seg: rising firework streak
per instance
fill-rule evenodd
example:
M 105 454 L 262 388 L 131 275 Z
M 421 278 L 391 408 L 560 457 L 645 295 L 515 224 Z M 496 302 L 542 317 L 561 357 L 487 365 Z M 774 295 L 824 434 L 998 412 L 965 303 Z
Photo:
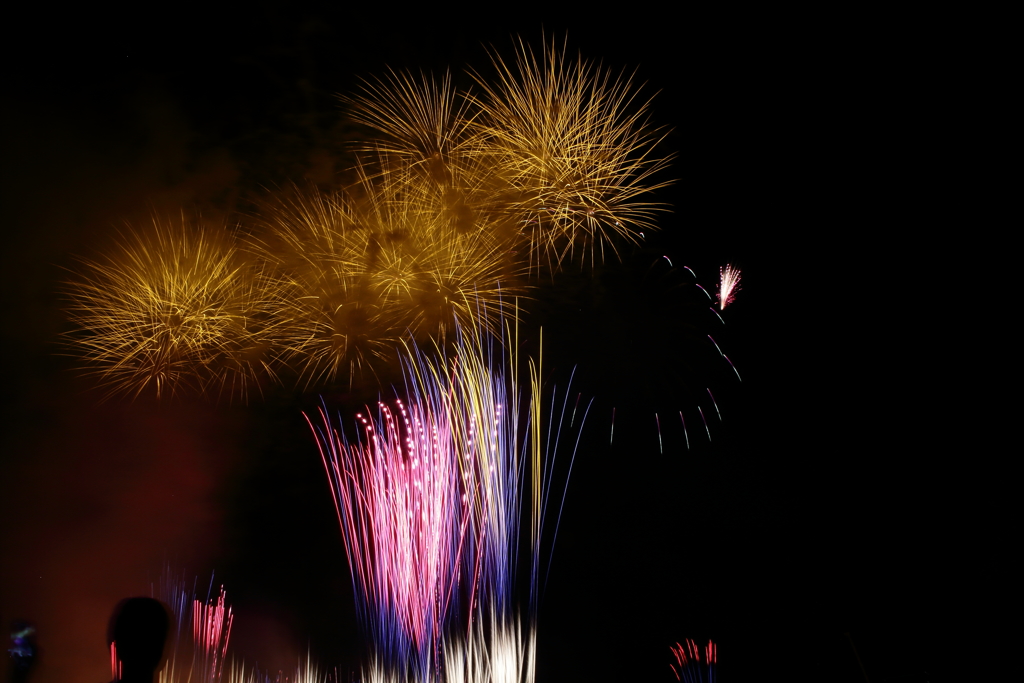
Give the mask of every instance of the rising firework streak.
M 521 659 L 517 681 L 532 682 L 541 535 L 547 511 L 560 430 L 568 414 L 577 431 L 584 424 L 587 410 L 577 424 L 567 397 L 551 405 L 548 434 L 543 436 L 539 367 L 529 362 L 529 387 L 524 401 L 518 384 L 518 359 L 495 356 L 495 344 L 480 333 L 462 334 L 453 355 L 432 360 L 411 344 L 403 355 L 408 400 L 384 403 L 358 416 L 357 438 L 350 442 L 322 409 L 316 425 L 310 420 L 330 483 L 349 562 L 360 614 L 373 648 L 373 662 L 365 675 L 372 679 L 433 681 L 458 659 L 466 667 L 477 667 L 482 652 L 491 670 L 512 642 Z M 521 629 L 514 591 L 518 562 L 520 511 L 524 502 L 529 505 L 530 561 L 529 599 Z M 478 630 L 483 619 L 493 622 L 490 629 Z M 514 623 L 517 636 L 502 636 Z
M 714 683 L 717 679 L 716 675 L 717 657 L 717 645 L 710 639 L 705 647 L 699 647 L 692 639 L 686 639 L 685 644 L 677 643 L 670 648 L 675 660 L 670 666 L 677 679 L 685 683 Z
M 719 304 L 722 311 L 729 304 L 735 301 L 735 293 L 740 290 L 741 271 L 729 264 L 720 268 L 720 279 L 718 295 Z

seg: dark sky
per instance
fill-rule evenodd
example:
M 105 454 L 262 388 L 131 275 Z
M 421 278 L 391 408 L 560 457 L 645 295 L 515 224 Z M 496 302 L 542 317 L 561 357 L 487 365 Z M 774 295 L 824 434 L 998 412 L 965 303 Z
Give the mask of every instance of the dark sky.
M 299 412 L 317 397 L 283 390 L 231 407 L 199 399 L 102 402 L 56 341 L 68 327 L 56 289 L 77 257 L 98 253 L 122 224 L 181 207 L 231 219 L 262 189 L 290 180 L 330 183 L 354 131 L 340 115 L 334 95 L 388 68 L 464 71 L 487 68 L 486 44 L 508 55 L 514 34 L 536 45 L 547 30 L 585 57 L 628 72 L 653 95 L 652 123 L 671 129 L 662 149 L 676 155 L 661 233 L 592 273 L 563 275 L 541 289 L 529 322 L 544 325 L 549 383 L 563 385 L 575 365 L 577 390 L 595 402 L 572 478 L 540 620 L 539 681 L 668 681 L 669 644 L 690 637 L 719 641 L 722 680 L 864 681 L 848 637 L 850 633 L 871 681 L 961 680 L 952 648 L 1002 642 L 988 619 L 1008 597 L 1007 500 L 1001 468 L 957 441 L 959 425 L 935 405 L 919 352 L 923 309 L 898 313 L 907 285 L 906 258 L 924 228 L 908 200 L 934 83 L 951 61 L 927 39 L 928 20 L 913 16 L 684 10 L 670 17 L 644 5 L 543 10 L 506 4 L 477 8 L 317 5 L 301 9 L 260 2 L 245 10 L 160 5 L 124 14 L 42 8 L 7 30 L 2 119 L 3 436 L 0 457 L 0 621 L 26 616 L 39 625 L 40 683 L 105 681 L 104 627 L 111 607 L 125 595 L 147 593 L 164 560 L 205 580 L 215 570 L 237 610 L 235 655 L 284 668 L 308 647 L 322 664 L 352 667 L 359 652 L 347 569 L 320 463 Z M 714 336 L 744 376 L 740 385 L 699 342 L 704 329 L 683 264 L 710 290 L 726 261 L 744 268 L 743 290 Z M 724 416 L 688 449 L 672 415 L 694 409 L 707 380 Z M 354 395 L 338 399 L 341 409 L 359 403 Z M 665 424 L 659 451 L 655 413 Z M 607 444 L 615 408 L 615 444 Z

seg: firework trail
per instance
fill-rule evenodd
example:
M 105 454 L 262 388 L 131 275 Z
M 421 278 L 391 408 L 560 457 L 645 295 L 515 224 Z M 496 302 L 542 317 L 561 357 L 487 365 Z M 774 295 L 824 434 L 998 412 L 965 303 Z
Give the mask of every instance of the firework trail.
M 227 603 L 226 593 L 223 586 L 214 595 L 212 575 L 206 598 L 195 596 L 195 588 L 189 590 L 184 579 L 173 574 L 170 567 L 165 567 L 157 586 L 153 587 L 154 596 L 170 608 L 172 627 L 170 653 L 164 666 L 158 673 L 158 683 L 176 683 L 190 681 L 194 683 L 220 683 L 226 671 L 227 653 L 234 618 L 232 610 Z M 192 654 L 189 663 L 184 665 L 179 664 L 179 659 L 188 660 L 189 650 Z
M 663 447 L 661 431 L 660 424 L 660 420 L 657 413 L 655 413 L 655 421 L 657 426 L 659 449 L 659 453 L 663 453 Z
M 487 452 L 486 443 L 494 429 L 490 424 L 481 432 L 476 418 L 493 405 L 484 386 L 481 397 L 456 377 L 449 382 L 448 368 L 433 366 L 414 356 L 409 366 L 410 394 L 416 401 L 407 409 L 401 401 L 396 403 L 400 419 L 382 402 L 376 423 L 358 414 L 361 430 L 359 443 L 348 444 L 321 414 L 325 427 L 318 434 L 332 486 L 357 594 L 363 596 L 361 610 L 377 655 L 400 675 L 411 674 L 421 681 L 431 676 L 441 637 L 461 592 L 457 587 L 459 575 L 465 565 L 471 584 L 488 574 L 492 543 L 484 529 L 500 524 L 477 503 L 477 488 L 495 485 L 489 467 L 477 467 L 473 455 Z M 468 363 L 458 363 L 458 370 L 468 369 Z M 470 588 L 470 601 L 478 591 Z
M 689 437 L 688 432 L 686 427 L 685 418 L 682 411 L 679 411 L 679 413 L 684 433 L 684 435 L 687 451 L 690 447 Z
M 457 461 L 443 435 L 447 425 L 435 421 L 432 411 L 413 406 L 409 411 L 399 401 L 395 412 L 381 403 L 376 423 L 361 415 L 357 416 L 363 431 L 359 443 L 350 444 L 333 439 L 325 445 L 331 450 L 325 461 L 332 483 L 353 579 L 364 601 L 360 610 L 376 649 L 387 662 L 408 662 L 409 672 L 424 680 L 430 675 L 432 659 L 443 624 L 448 616 L 459 563 L 460 504 Z
M 111 256 L 82 263 L 81 272 L 65 285 L 69 317 L 77 328 L 67 339 L 74 352 L 82 357 L 112 394 L 124 393 L 136 396 L 151 387 L 157 395 L 172 394 L 188 386 L 202 391 L 212 387 L 227 394 L 244 396 L 261 372 L 269 369 L 262 360 L 256 315 L 259 295 L 254 274 L 227 229 L 214 230 L 185 220 L 175 221 L 155 219 L 148 229 L 128 232 Z
M 730 264 L 720 268 L 720 279 L 718 291 L 718 299 L 721 311 L 729 304 L 735 301 L 735 293 L 740 290 L 741 271 Z
M 222 585 L 215 600 L 208 603 L 198 600 L 193 601 L 193 641 L 195 645 L 193 661 L 193 675 L 198 675 L 198 680 L 212 683 L 220 681 L 223 673 L 233 619 L 232 610 L 226 605 L 226 594 Z
M 717 402 L 715 401 L 714 397 L 709 388 L 706 388 L 707 392 L 711 400 L 714 407 L 719 420 L 720 421 L 722 420 L 721 413 L 718 408 Z
M 483 96 L 470 98 L 482 113 L 474 119 L 476 153 L 491 159 L 504 184 L 508 211 L 519 220 L 531 250 L 531 268 L 543 261 L 554 267 L 579 255 L 592 261 L 604 258 L 605 248 L 616 249 L 612 236 L 634 243 L 640 240 L 644 229 L 657 229 L 653 217 L 662 206 L 643 200 L 644 195 L 667 184 L 653 179 L 667 165 L 669 159 L 653 157 L 653 149 L 661 137 L 647 128 L 647 102 L 639 100 L 630 79 L 620 79 L 608 71 L 580 59 L 573 60 L 553 42 L 544 41 L 539 57 L 520 40 L 512 66 L 492 52 L 496 81 L 474 73 Z
M 701 417 L 701 419 L 705 427 L 705 428 L 709 443 L 711 441 L 711 437 L 710 432 L 705 416 L 704 416 L 702 407 L 698 406 L 698 411 Z
M 319 670 L 308 653 L 305 661 L 297 664 L 294 674 L 282 680 L 280 672 L 275 678 L 255 668 L 247 668 L 243 662 L 229 661 L 227 654 L 234 617 L 223 586 L 215 594 L 213 575 L 204 598 L 197 596 L 195 585 L 188 587 L 183 574 L 175 575 L 169 566 L 165 566 L 158 582 L 152 586 L 152 595 L 169 607 L 172 625 L 167 646 L 167 661 L 157 674 L 156 683 L 279 683 L 284 680 L 294 683 L 338 683 L 336 671 L 332 682 L 328 672 Z M 116 653 L 112 651 L 112 666 L 116 666 Z
M 645 395 L 650 398 L 637 414 L 632 407 L 619 405 L 612 413 L 614 401 L 606 404 L 614 426 L 609 428 L 609 442 L 620 433 L 620 420 L 642 419 L 652 447 L 669 454 L 676 448 L 699 448 L 707 437 L 700 411 L 710 422 L 725 416 L 730 405 L 729 387 L 734 386 L 739 378 L 724 352 L 726 339 L 719 330 L 723 323 L 704 290 L 699 287 L 692 268 L 649 251 L 634 254 L 623 269 L 605 269 L 601 276 L 601 289 L 594 295 L 591 312 L 553 323 L 560 334 L 570 333 L 588 341 L 573 352 L 582 353 L 581 363 L 599 368 L 611 394 Z M 644 339 L 643 350 L 623 353 L 637 339 Z M 652 371 L 651 358 L 657 358 L 657 371 Z M 608 357 L 616 357 L 615 363 L 606 363 Z M 615 320 L 617 324 L 609 327 L 607 320 Z
M 494 610 L 490 610 L 487 619 L 476 620 L 471 635 L 467 638 L 454 638 L 445 646 L 445 683 L 525 683 L 534 681 L 532 658 L 532 653 L 535 646 L 535 629 L 531 629 L 524 643 L 522 626 L 519 620 L 508 621 L 498 616 Z
M 305 662 L 299 661 L 292 676 L 284 677 L 283 681 L 290 683 L 339 683 L 336 670 L 332 678 L 331 672 L 322 670 L 312 661 L 311 657 L 308 653 Z M 283 672 L 279 672 L 275 678 L 271 678 L 268 674 L 260 672 L 257 668 L 247 670 L 244 664 L 233 663 L 225 679 L 229 683 L 281 683 Z
M 670 666 L 677 679 L 686 683 L 716 683 L 717 647 L 710 639 L 706 647 L 699 647 L 692 639 L 687 639 L 684 645 L 676 642 L 670 649 L 676 661 Z
M 512 66 L 492 52 L 495 81 L 471 71 L 483 93 L 455 92 L 448 72 L 441 77 L 391 72 L 384 78 L 367 80 L 357 96 L 340 96 L 350 107 L 352 117 L 384 135 L 362 149 L 373 153 L 370 165 L 381 165 L 381 174 L 425 181 L 443 190 L 464 223 L 483 219 L 505 248 L 524 253 L 529 271 L 544 263 L 554 268 L 575 257 L 603 260 L 606 249 L 616 252 L 615 237 L 638 242 L 645 228 L 656 229 L 653 217 L 663 206 L 643 200 L 644 195 L 667 184 L 653 178 L 668 165 L 669 158 L 656 158 L 652 150 L 660 140 L 659 132 L 647 129 L 647 102 L 639 100 L 630 79 L 622 79 L 581 59 L 571 60 L 563 47 L 545 41 L 539 58 L 520 40 Z
M 171 615 L 170 652 L 165 665 L 158 674 L 158 683 L 173 683 L 183 676 L 178 667 L 178 659 L 185 646 L 193 616 L 194 588 L 190 592 L 186 587 L 184 572 L 180 577 L 174 574 L 169 565 L 164 567 L 158 584 L 152 588 L 152 597 L 156 598 L 168 606 Z M 186 679 L 191 679 L 191 669 L 184 675 Z
M 460 334 L 453 354 L 430 360 L 414 345 L 407 346 L 404 360 L 408 401 L 377 405 L 376 420 L 359 414 L 358 440 L 351 443 L 321 410 L 319 425 L 311 423 L 331 485 L 361 615 L 373 646 L 373 667 L 367 675 L 432 681 L 461 656 L 463 673 L 486 659 L 490 670 L 507 670 L 505 650 L 512 637 L 497 637 L 513 628 L 520 633 L 515 596 L 521 508 L 528 497 L 530 578 L 525 641 L 518 639 L 524 681 L 533 681 L 535 626 L 541 543 L 555 463 L 544 454 L 555 453 L 569 401 L 552 406 L 548 434 L 543 436 L 539 366 L 530 360 L 528 394 L 521 397 L 516 358 L 497 357 L 494 341 L 478 330 Z M 580 429 L 587 413 L 583 411 L 570 427 Z

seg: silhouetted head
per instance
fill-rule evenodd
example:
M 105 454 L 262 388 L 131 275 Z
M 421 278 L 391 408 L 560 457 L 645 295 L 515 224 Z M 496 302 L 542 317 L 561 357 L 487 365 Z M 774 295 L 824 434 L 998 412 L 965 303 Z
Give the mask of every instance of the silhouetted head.
M 120 680 L 128 682 L 143 681 L 149 683 L 162 660 L 164 647 L 169 628 L 170 618 L 167 610 L 163 604 L 155 599 L 143 597 L 123 599 L 116 607 L 110 621 L 107 637 L 108 649 L 111 643 L 115 644 L 117 658 L 121 665 Z

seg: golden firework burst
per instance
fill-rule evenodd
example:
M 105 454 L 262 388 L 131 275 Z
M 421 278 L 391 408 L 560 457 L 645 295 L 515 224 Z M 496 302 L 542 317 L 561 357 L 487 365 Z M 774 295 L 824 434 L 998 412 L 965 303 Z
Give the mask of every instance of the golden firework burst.
M 298 373 L 307 386 L 330 381 L 347 374 L 351 383 L 359 369 L 372 366 L 397 340 L 394 327 L 390 325 L 370 286 L 366 263 L 366 252 L 369 239 L 368 227 L 360 224 L 350 201 L 340 192 L 324 193 L 312 187 L 307 190 L 293 186 L 275 194 L 263 202 L 261 220 L 266 233 L 263 240 L 254 240 L 253 244 L 262 269 L 266 318 L 274 322 L 267 332 L 273 346 L 275 359 Z
M 441 78 L 393 71 L 379 79 L 366 81 L 357 96 L 345 98 L 354 119 L 380 132 L 381 139 L 361 147 L 356 184 L 342 191 L 284 189 L 264 201 L 256 223 L 263 232 L 241 250 L 229 230 L 210 230 L 197 222 L 158 220 L 144 230 L 130 230 L 109 257 L 86 262 L 66 288 L 75 329 L 67 339 L 112 392 L 172 394 L 186 387 L 244 395 L 259 377 L 290 367 L 308 387 L 334 382 L 387 362 L 404 340 L 442 339 L 458 326 L 491 327 L 502 317 L 502 300 L 529 292 L 527 276 L 541 265 L 556 269 L 568 261 L 601 260 L 624 242 L 638 242 L 663 206 L 649 200 L 649 193 L 667 184 L 659 178 L 669 159 L 654 152 L 662 134 L 647 125 L 648 101 L 641 99 L 631 80 L 568 54 L 565 47 L 546 40 L 538 54 L 520 40 L 510 63 L 493 54 L 494 78 L 472 71 L 478 94 L 456 91 L 447 72 Z
M 375 178 L 373 211 L 377 237 L 376 252 L 378 259 L 374 279 L 381 291 L 395 306 L 408 311 L 406 323 L 415 338 L 421 340 L 429 336 L 443 336 L 455 325 L 488 324 L 499 316 L 502 297 L 524 292 L 522 267 L 512 250 L 508 231 L 501 223 L 502 218 L 476 189 L 460 181 L 472 182 L 479 175 L 454 176 L 448 185 L 439 184 L 427 177 L 410 174 L 404 167 Z
M 223 227 L 212 229 L 192 221 L 157 218 L 144 230 L 129 229 L 110 256 L 82 262 L 81 270 L 65 285 L 69 317 L 76 327 L 66 338 L 73 351 L 82 357 L 112 394 L 125 393 L 136 396 L 151 387 L 158 396 L 175 393 L 187 387 L 203 391 L 211 390 L 244 397 L 261 373 L 268 370 L 257 330 L 258 291 L 251 266 L 237 248 L 232 234 Z
M 650 192 L 667 184 L 656 177 L 670 159 L 654 155 L 654 148 L 664 135 L 646 125 L 649 101 L 640 100 L 630 78 L 620 79 L 608 70 L 580 59 L 570 59 L 564 46 L 545 41 L 539 57 L 520 40 L 512 66 L 492 52 L 495 80 L 473 73 L 484 95 L 472 99 L 482 113 L 472 121 L 475 153 L 486 157 L 506 187 L 505 200 L 508 211 L 515 217 L 531 251 L 531 268 L 544 260 L 554 267 L 579 255 L 592 261 L 603 258 L 606 249 L 617 250 L 615 236 L 636 243 L 645 229 L 656 229 L 654 215 L 664 206 L 644 199 Z
M 402 338 L 443 337 L 454 325 L 476 324 L 480 315 L 496 321 L 503 297 L 521 292 L 517 264 L 486 219 L 486 212 L 475 213 L 463 195 L 409 170 L 407 164 L 394 171 L 384 163 L 373 176 L 363 172 L 358 188 L 326 194 L 316 189 L 292 190 L 286 200 L 279 197 L 262 212 L 268 238 L 258 249 L 267 274 L 266 317 L 274 323 L 269 329 L 279 359 L 302 375 L 307 385 L 334 381 L 347 375 L 351 384 L 356 374 L 390 357 Z
M 351 108 L 351 115 L 355 120 L 384 134 L 384 138 L 376 141 L 365 149 L 392 159 L 392 174 L 399 168 L 423 174 L 442 184 L 450 182 L 450 164 L 461 164 L 474 115 L 468 101 L 453 89 L 448 71 L 438 81 L 431 75 L 422 73 L 417 77 L 409 73 L 390 71 L 385 78 L 365 80 L 361 92 L 353 97 L 341 97 Z

